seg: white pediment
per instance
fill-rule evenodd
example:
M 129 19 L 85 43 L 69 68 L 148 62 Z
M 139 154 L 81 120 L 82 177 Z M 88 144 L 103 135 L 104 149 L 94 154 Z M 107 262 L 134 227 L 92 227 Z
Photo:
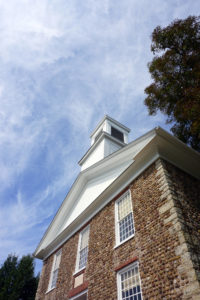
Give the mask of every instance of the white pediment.
M 53 220 L 35 252 L 36 257 L 41 256 L 42 251 L 48 248 L 50 244 L 60 237 L 64 231 L 74 223 L 91 205 L 95 204 L 95 200 L 107 189 L 128 169 L 130 165 L 134 163 L 134 158 L 155 136 L 154 129 L 147 134 L 129 144 L 123 148 L 117 151 L 96 163 L 80 173 Z
M 160 128 L 156 128 L 128 145 L 105 158 L 80 173 L 53 220 L 34 253 L 35 257 L 43 259 L 47 257 L 66 241 L 87 222 L 110 201 L 129 183 L 135 178 L 149 165 L 159 157 L 161 157 L 195 177 L 200 179 L 200 155 L 196 152 L 165 131 Z
M 59 233 L 61 232 L 77 218 L 95 199 L 124 171 L 133 161 L 134 160 L 130 160 L 116 167 L 111 168 L 111 170 L 109 170 L 105 173 L 90 180 L 84 187 L 80 194 L 74 202 L 72 207 L 71 210 L 66 213 L 66 217 L 62 227 Z

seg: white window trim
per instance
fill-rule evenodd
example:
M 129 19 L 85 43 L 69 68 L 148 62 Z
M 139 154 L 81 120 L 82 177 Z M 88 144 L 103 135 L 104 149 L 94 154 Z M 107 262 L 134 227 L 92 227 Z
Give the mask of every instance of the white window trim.
M 90 225 L 86 226 L 79 234 L 79 240 L 77 249 L 76 264 L 74 275 L 80 272 L 86 268 L 86 266 L 85 266 L 81 268 L 79 268 L 79 257 L 80 249 L 81 241 L 82 233 L 83 235 L 84 231 L 89 230 L 89 235 L 90 233 Z M 88 251 L 89 249 L 89 241 L 88 243 Z
M 54 268 L 55 263 L 56 259 L 56 255 L 57 256 L 62 254 L 62 250 L 61 249 L 55 253 L 54 256 L 53 262 L 51 270 L 50 278 L 47 291 L 45 292 L 47 293 L 52 290 L 56 288 L 56 284 L 54 287 L 51 287 L 53 278 Z M 59 271 L 59 266 L 58 269 Z M 60 258 L 61 260 L 61 257 Z
M 122 275 L 125 271 L 126 272 L 136 266 L 138 267 L 138 271 L 139 269 L 139 262 L 137 261 L 123 268 L 117 272 L 117 294 L 118 298 L 116 299 L 121 300 L 122 300 L 121 294 L 122 296 L 121 283 L 121 273 Z M 143 300 L 142 291 L 141 280 L 140 275 L 140 271 L 139 274 L 139 281 L 141 293 L 141 299 Z
M 74 300 L 81 296 L 86 294 L 88 297 L 88 290 L 84 290 L 84 291 L 76 295 L 71 298 L 70 299 L 70 300 Z
M 135 233 L 135 229 L 134 216 L 133 217 L 133 223 L 134 229 L 134 233 L 124 240 L 120 242 L 120 235 L 119 228 L 118 211 L 118 204 L 121 200 L 123 198 L 127 195 L 125 194 L 129 194 L 130 196 L 132 212 L 133 215 L 133 210 L 132 199 L 130 190 L 128 190 L 120 196 L 120 198 L 115 201 L 115 239 L 116 243 L 114 247 L 114 249 L 118 247 L 127 241 L 134 237 Z

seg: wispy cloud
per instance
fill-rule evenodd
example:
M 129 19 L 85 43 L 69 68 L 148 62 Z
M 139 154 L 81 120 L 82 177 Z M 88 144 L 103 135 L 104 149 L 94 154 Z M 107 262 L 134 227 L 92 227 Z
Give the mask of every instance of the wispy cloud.
M 165 126 L 163 116 L 149 117 L 146 109 L 143 104 L 145 88 L 151 80 L 147 70 L 147 62 L 151 60 L 150 45 L 150 35 L 156 25 L 168 25 L 174 18 L 183 18 L 190 14 L 195 14 L 199 7 L 199 0 L 190 1 L 168 0 L 139 1 L 133 0 L 124 1 L 104 0 L 100 1 L 92 0 L 81 1 L 77 0 L 36 0 L 0 1 L 0 139 L 0 219 L 1 259 L 5 259 L 8 253 L 13 252 L 21 254 L 33 252 L 43 233 L 79 171 L 77 163 L 89 146 L 89 135 L 104 114 L 109 114 L 132 129 L 131 140 L 158 125 Z

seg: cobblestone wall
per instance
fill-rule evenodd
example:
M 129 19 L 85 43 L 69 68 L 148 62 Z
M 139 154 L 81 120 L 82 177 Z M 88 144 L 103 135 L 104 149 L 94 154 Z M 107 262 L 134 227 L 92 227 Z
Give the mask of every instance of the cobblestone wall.
M 195 300 L 200 299 L 199 279 L 200 269 L 199 259 L 200 247 L 200 222 L 199 197 L 200 187 L 198 181 L 164 161 L 159 160 L 144 172 L 131 184 L 126 189 L 130 188 L 132 198 L 135 228 L 135 237 L 115 248 L 115 219 L 114 210 L 116 197 L 90 221 L 90 231 L 88 263 L 84 273 L 84 282 L 80 287 L 73 289 L 75 266 L 79 233 L 75 234 L 72 238 L 63 245 L 61 261 L 56 288 L 46 294 L 53 259 L 51 255 L 44 264 L 36 300 L 59 300 L 66 299 L 87 287 L 89 300 L 117 300 L 116 270 L 134 260 L 138 259 L 140 267 L 140 273 L 142 285 L 143 299 L 188 299 Z
M 178 233 L 179 243 L 175 250 L 176 254 L 181 257 L 181 264 L 178 268 L 178 271 L 180 278 L 184 278 L 182 287 L 183 299 L 200 299 L 200 284 L 199 286 L 200 278 L 200 182 L 187 174 L 169 164 L 162 162 L 163 169 L 165 170 L 165 175 L 167 179 L 167 183 L 170 191 L 170 195 L 168 195 L 168 200 L 170 197 L 170 202 L 173 207 L 170 210 L 170 218 L 163 221 L 167 224 L 171 224 L 171 234 Z

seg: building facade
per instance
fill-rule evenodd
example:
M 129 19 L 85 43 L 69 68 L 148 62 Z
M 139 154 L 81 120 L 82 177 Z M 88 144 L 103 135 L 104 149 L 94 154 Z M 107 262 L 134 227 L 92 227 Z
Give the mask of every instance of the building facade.
M 34 255 L 44 261 L 36 298 L 38 300 L 60 300 L 64 299 L 91 300 L 97 299 L 101 300 L 180 299 L 200 299 L 200 155 L 160 128 L 156 128 L 132 143 L 128 143 L 128 137 L 129 129 L 106 115 L 91 135 L 91 147 L 80 162 L 82 170 L 80 174 L 37 248 Z

